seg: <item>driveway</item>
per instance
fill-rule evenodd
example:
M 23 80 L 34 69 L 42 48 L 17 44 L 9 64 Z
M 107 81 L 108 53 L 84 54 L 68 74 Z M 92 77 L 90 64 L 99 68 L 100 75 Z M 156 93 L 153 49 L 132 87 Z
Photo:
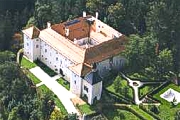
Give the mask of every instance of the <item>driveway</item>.
M 54 77 L 51 77 L 47 74 L 39 67 L 37 65 L 37 67 L 30 69 L 30 73 L 31 72 L 38 78 L 43 82 L 39 84 L 43 84 L 44 83 L 53 93 L 57 95 L 57 96 L 60 100 L 66 109 L 68 113 L 77 113 L 79 116 L 79 114 L 75 107 L 70 99 L 74 98 L 77 96 L 73 94 L 62 86 L 56 81 Z

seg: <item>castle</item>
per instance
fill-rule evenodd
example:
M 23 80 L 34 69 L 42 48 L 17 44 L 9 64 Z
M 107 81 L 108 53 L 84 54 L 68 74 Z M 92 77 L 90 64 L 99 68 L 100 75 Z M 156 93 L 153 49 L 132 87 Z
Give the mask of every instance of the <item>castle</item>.
M 98 100 L 101 98 L 103 78 L 112 70 L 120 71 L 125 61 L 125 59 L 119 55 L 124 49 L 124 45 L 126 42 L 125 36 L 120 33 L 111 27 L 104 23 L 98 19 L 98 12 L 95 17 L 94 17 L 83 12 L 83 17 L 76 18 L 76 19 L 58 24 L 51 25 L 51 23 L 47 22 L 47 28 L 40 30 L 34 26 L 23 30 L 24 48 L 24 55 L 29 58 L 32 62 L 38 59 L 49 67 L 53 70 L 59 74 L 66 75 L 70 83 L 70 91 L 80 97 L 86 96 L 89 104 L 93 104 L 94 99 Z

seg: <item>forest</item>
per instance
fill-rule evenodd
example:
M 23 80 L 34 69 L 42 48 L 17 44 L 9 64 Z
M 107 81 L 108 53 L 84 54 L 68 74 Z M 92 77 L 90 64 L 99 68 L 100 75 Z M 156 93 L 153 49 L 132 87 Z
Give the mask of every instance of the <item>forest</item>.
M 114 28 L 128 37 L 128 43 L 126 46 L 126 50 L 121 54 L 126 58 L 128 62 L 124 70 L 123 71 L 128 74 L 132 74 L 136 73 L 140 76 L 144 76 L 151 80 L 168 80 L 172 75 L 180 78 L 180 4 L 180 0 L 103 0 L 0 0 L 0 74 L 0 119 L 5 120 L 24 120 L 28 119 L 31 120 L 46 119 L 50 116 L 48 112 L 43 112 L 43 102 L 50 96 L 46 96 L 41 100 L 37 97 L 37 92 L 30 87 L 32 84 L 26 76 L 22 72 L 19 66 L 15 62 L 15 54 L 23 45 L 21 30 L 33 25 L 41 29 L 45 28 L 47 22 L 51 22 L 53 24 L 58 23 L 82 16 L 82 12 L 85 11 L 89 14 L 94 15 L 97 11 L 99 14 L 99 19 Z M 17 117 L 17 112 L 19 113 Z

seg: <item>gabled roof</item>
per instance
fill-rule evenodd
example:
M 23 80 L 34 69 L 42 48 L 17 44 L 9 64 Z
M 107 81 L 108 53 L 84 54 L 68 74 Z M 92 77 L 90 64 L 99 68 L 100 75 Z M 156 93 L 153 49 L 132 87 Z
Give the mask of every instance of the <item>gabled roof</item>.
M 32 39 L 37 38 L 39 37 L 40 31 L 37 27 L 33 26 L 27 29 L 21 31 L 28 36 L 28 37 Z
M 44 41 L 61 54 L 73 62 L 77 64 L 79 63 L 83 63 L 84 59 L 84 57 L 85 51 L 81 48 L 77 46 L 71 41 L 67 39 L 50 28 L 49 28 L 42 30 L 40 33 L 39 38 Z
M 75 73 L 80 76 L 84 76 L 91 71 L 92 67 L 84 63 L 79 63 L 81 64 L 77 64 L 73 66 L 70 66 L 69 69 L 73 71 Z

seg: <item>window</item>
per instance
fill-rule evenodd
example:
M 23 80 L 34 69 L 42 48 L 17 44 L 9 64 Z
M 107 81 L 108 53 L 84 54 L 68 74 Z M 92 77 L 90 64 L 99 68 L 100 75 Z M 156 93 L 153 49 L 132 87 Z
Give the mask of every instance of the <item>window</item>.
M 42 56 L 43 58 L 43 55 Z
M 27 43 L 27 46 L 29 46 L 29 43 Z
M 36 45 L 36 48 L 40 47 L 38 46 L 40 45 Z
M 88 93 L 88 87 L 86 86 L 84 86 L 84 90 Z
M 112 67 L 113 62 L 113 58 L 112 56 L 109 60 L 109 63 Z
M 74 81 L 74 84 L 76 84 L 76 81 Z
M 47 52 L 47 49 L 45 49 L 45 52 Z
M 44 59 L 47 60 L 47 58 Z
M 39 41 L 37 38 L 36 41 Z
M 56 57 L 56 61 L 58 61 L 58 57 Z

